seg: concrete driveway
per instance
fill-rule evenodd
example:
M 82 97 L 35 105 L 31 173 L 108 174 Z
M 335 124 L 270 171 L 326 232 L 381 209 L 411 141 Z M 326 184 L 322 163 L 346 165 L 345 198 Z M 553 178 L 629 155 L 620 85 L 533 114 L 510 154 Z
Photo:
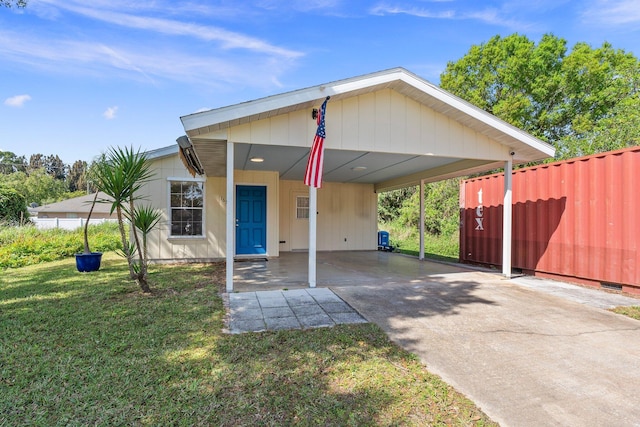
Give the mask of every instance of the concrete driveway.
M 371 322 L 378 324 L 396 343 L 419 356 L 429 370 L 466 395 L 493 419 L 504 426 L 640 426 L 640 322 L 608 311 L 568 299 L 571 289 L 561 296 L 545 293 L 531 288 L 531 282 L 519 284 L 517 280 L 507 280 L 498 275 L 448 266 L 430 266 L 411 258 L 408 274 L 402 270 L 390 281 L 364 280 L 356 286 L 350 283 L 334 284 L 330 288 Z M 416 275 L 415 269 L 427 268 L 426 274 Z M 604 292 L 587 290 L 596 298 Z M 584 289 L 567 285 L 584 295 Z M 577 298 L 590 300 L 588 295 Z

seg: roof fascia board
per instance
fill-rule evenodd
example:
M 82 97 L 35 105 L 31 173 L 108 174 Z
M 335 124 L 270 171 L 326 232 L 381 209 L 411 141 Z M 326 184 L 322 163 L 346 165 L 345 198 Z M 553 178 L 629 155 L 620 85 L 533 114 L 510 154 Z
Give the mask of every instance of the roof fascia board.
M 474 105 L 406 71 L 400 74 L 400 79 L 406 83 L 443 102 L 471 117 L 498 130 L 499 131 L 527 144 L 551 157 L 555 155 L 555 148 L 547 143 L 526 133 L 493 115 L 488 113 Z
M 399 75 L 407 71 L 398 68 L 333 82 L 291 92 L 275 95 L 268 97 L 189 115 L 180 117 L 186 132 L 258 114 L 268 111 L 272 111 L 298 104 L 310 103 L 328 96 L 343 94 L 360 89 L 387 83 L 398 79 Z
M 177 144 L 165 147 L 157 149 L 146 151 L 144 154 L 148 160 L 152 160 L 170 156 L 178 153 L 178 145 Z
M 325 97 L 345 94 L 365 88 L 388 84 L 395 81 L 401 81 L 446 104 L 468 116 L 541 152 L 550 157 L 554 156 L 555 151 L 554 147 L 530 135 L 454 95 L 434 85 L 403 68 L 391 69 L 286 93 L 181 117 L 184 128 L 187 133 L 191 131 L 260 114 L 269 111 L 275 111 L 295 105 L 314 102 Z

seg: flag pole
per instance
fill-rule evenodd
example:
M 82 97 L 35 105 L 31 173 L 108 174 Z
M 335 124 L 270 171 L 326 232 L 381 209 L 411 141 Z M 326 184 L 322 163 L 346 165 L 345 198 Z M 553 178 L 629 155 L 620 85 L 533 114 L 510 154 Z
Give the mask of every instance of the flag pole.
M 317 190 L 322 184 L 323 165 L 325 132 L 325 119 L 326 105 L 331 96 L 327 96 L 320 109 L 316 118 L 317 122 L 317 129 L 309 155 L 304 181 L 305 185 L 309 186 L 309 242 L 308 265 L 308 280 L 310 288 L 316 288 L 317 270 Z
M 317 188 L 313 186 L 309 186 L 309 245 L 308 268 L 308 280 L 310 288 L 315 288 L 317 276 L 316 270 L 317 252 Z

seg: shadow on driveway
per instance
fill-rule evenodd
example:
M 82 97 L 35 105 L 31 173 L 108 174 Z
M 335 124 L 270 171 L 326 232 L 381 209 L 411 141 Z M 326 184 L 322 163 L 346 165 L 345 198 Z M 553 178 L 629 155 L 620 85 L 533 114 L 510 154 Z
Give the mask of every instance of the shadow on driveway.
M 640 387 L 640 322 L 602 310 L 517 285 L 497 275 L 475 271 L 431 275 L 419 283 L 368 284 L 361 286 L 331 286 L 334 292 L 361 313 L 366 319 L 379 325 L 398 344 L 419 356 L 428 368 L 471 399 L 489 416 L 504 426 L 530 426 L 553 425 L 570 426 L 599 425 L 640 426 Z

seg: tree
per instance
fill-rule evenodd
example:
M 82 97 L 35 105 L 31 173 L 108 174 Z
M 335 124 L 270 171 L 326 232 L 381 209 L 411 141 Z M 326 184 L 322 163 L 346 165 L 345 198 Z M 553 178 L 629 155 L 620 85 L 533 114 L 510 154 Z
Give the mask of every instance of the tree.
M 0 185 L 0 221 L 4 223 L 15 224 L 21 224 L 29 217 L 25 200 L 25 198 L 15 190 L 15 189 Z
M 394 190 L 381 193 L 378 197 L 378 220 L 383 223 L 389 223 L 398 217 L 404 201 L 417 191 L 415 187 L 408 187 L 402 189 Z
M 606 135 L 601 132 L 605 122 L 613 120 L 614 114 L 623 114 L 633 117 L 633 107 L 638 105 L 630 100 L 638 97 L 640 63 L 632 54 L 613 49 L 607 42 L 595 50 L 585 43 L 577 43 L 567 55 L 566 40 L 547 34 L 536 44 L 523 35 L 514 34 L 503 38 L 497 35 L 486 43 L 472 47 L 464 57 L 455 62 L 450 62 L 441 77 L 441 87 L 537 137 L 556 145 L 558 158 L 565 158 L 568 153 L 593 154 L 582 150 L 568 149 L 566 145 L 595 149 L 613 147 L 618 148 L 636 139 L 640 132 L 637 127 L 623 140 L 611 141 L 612 134 Z M 609 138 L 608 143 L 601 143 L 600 138 Z M 583 144 L 585 139 L 591 139 L 591 144 Z
M 55 179 L 43 169 L 32 170 L 28 175 L 24 172 L 17 172 L 7 175 L 0 175 L 0 183 L 4 183 L 6 186 L 14 189 L 23 196 L 28 204 L 35 203 L 40 205 L 63 200 L 68 192 L 65 182 Z
M 34 170 L 42 168 L 44 168 L 45 162 L 44 157 L 46 157 L 42 154 L 38 153 L 39 154 L 32 154 L 29 159 L 29 170 Z
M 67 180 L 69 191 L 73 192 L 78 191 L 87 191 L 87 186 L 88 182 L 87 177 L 88 166 L 86 161 L 77 160 L 72 165 L 67 176 Z
M 68 191 L 64 182 L 55 178 L 42 169 L 39 169 L 31 172 L 25 180 L 25 194 L 29 203 L 35 202 L 39 204 L 50 203 L 65 199 L 66 192 Z
M 16 7 L 23 8 L 27 6 L 27 0 L 12 0 L 14 1 L 8 0 L 0 0 L 0 5 L 10 8 L 15 5 Z
M 138 248 L 140 270 L 144 271 L 145 279 L 148 271 L 148 236 L 154 227 L 158 224 L 162 217 L 161 212 L 149 205 L 145 206 L 136 207 L 133 214 L 133 223 L 136 229 L 140 231 L 142 235 L 142 246 Z
M 447 180 L 425 184 L 424 207 L 424 212 L 425 232 L 432 235 L 441 235 L 450 236 L 458 230 L 459 220 L 459 203 L 458 199 L 459 185 L 459 179 L 449 179 Z M 404 227 L 409 228 L 419 229 L 420 223 L 420 211 L 419 206 L 420 196 L 419 191 L 413 191 L 411 195 L 403 201 L 396 218 Z
M 9 174 L 20 171 L 26 171 L 26 161 L 24 156 L 18 156 L 12 152 L 8 151 L 0 151 L 0 174 Z
M 128 148 L 110 148 L 96 164 L 94 171 L 98 188 L 109 196 L 112 200 L 108 201 L 111 205 L 111 212 L 116 212 L 121 236 L 123 253 L 128 262 L 130 276 L 137 281 L 143 292 L 151 292 L 147 279 L 147 264 L 145 259 L 146 253 L 138 234 L 138 225 L 146 232 L 158 222 L 148 217 L 140 219 L 136 213 L 135 202 L 140 199 L 138 192 L 144 183 L 151 179 L 152 173 L 150 166 L 145 154 Z M 134 225 L 131 230 L 133 237 L 133 242 L 129 242 L 126 236 L 124 225 L 125 218 Z M 138 262 L 133 261 L 136 253 L 138 254 Z
M 497 35 L 484 44 L 474 45 L 464 57 L 455 62 L 449 62 L 441 77 L 441 86 L 445 89 L 481 108 L 534 135 L 548 140 L 553 139 L 565 128 L 562 118 L 556 115 L 556 105 L 562 102 L 561 77 L 562 60 L 566 53 L 566 42 L 551 35 L 545 35 L 537 46 L 525 36 L 514 34 L 504 38 Z
M 44 169 L 47 173 L 56 179 L 61 180 L 65 180 L 67 173 L 67 165 L 56 155 L 45 156 L 41 154 L 34 154 L 30 156 L 29 165 L 30 170 Z

